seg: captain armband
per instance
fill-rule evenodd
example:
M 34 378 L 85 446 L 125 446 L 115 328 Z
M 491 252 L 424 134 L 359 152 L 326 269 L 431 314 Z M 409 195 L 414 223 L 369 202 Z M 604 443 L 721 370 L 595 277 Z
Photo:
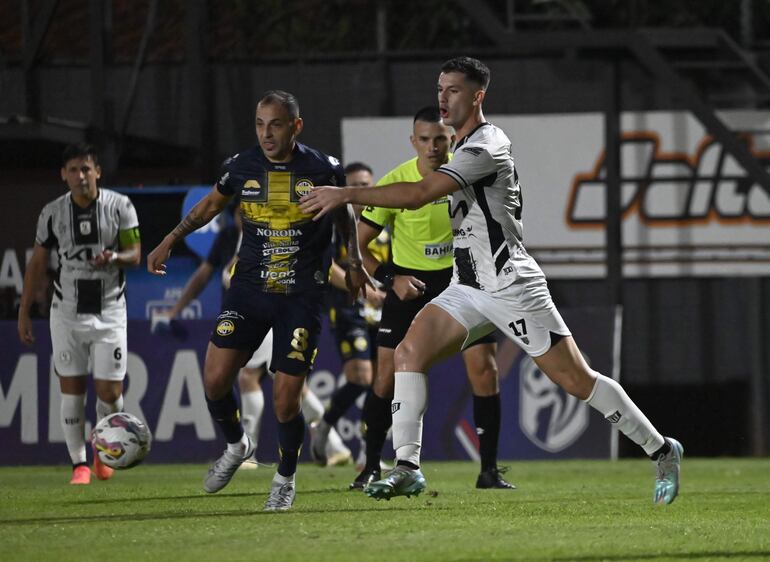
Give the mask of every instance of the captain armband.
M 122 248 L 136 244 L 140 242 L 140 236 L 138 227 L 133 227 L 119 232 L 119 243 Z
M 392 288 L 394 279 L 396 272 L 391 264 L 382 263 L 376 269 L 373 276 L 375 280 L 382 284 L 384 290 L 388 290 Z

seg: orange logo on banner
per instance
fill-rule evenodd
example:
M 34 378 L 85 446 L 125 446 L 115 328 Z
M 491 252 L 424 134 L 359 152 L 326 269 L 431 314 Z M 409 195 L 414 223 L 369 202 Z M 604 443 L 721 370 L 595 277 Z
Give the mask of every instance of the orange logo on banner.
M 636 213 L 644 224 L 651 227 L 688 226 L 715 222 L 727 225 L 751 222 L 770 224 L 770 196 L 764 193 L 713 137 L 707 136 L 699 144 L 693 156 L 679 152 L 661 151 L 659 134 L 648 131 L 623 133 L 621 140 L 621 150 L 635 148 L 648 156 L 640 174 L 633 177 L 625 176 L 621 168 L 621 188 L 632 186 L 632 196 L 622 198 L 621 207 L 623 220 Z M 587 214 L 579 210 L 581 194 L 586 196 L 591 189 L 607 190 L 605 164 L 606 153 L 602 150 L 591 171 L 576 174 L 572 182 L 565 219 L 570 228 L 603 228 L 605 223 L 605 209 Z M 770 152 L 754 150 L 755 136 L 741 133 L 740 137 L 757 160 L 766 168 L 770 167 Z M 654 198 L 655 190 L 669 190 L 665 197 Z M 759 192 L 756 197 L 764 200 L 750 199 L 754 188 Z M 726 164 L 732 160 L 731 170 L 727 171 Z M 660 210 L 656 206 L 670 207 Z M 674 195 L 672 189 L 678 189 Z

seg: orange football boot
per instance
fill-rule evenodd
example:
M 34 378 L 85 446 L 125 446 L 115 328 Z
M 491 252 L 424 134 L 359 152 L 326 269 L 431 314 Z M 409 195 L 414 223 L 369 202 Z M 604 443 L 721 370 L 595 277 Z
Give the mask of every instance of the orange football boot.
M 73 470 L 72 477 L 70 481 L 70 485 L 86 485 L 90 484 L 91 476 L 91 472 L 88 466 L 82 465 L 77 465 Z
M 98 455 L 94 449 L 93 464 L 93 471 L 96 476 L 98 480 L 107 480 L 111 478 L 115 470 L 111 468 L 102 463 Z

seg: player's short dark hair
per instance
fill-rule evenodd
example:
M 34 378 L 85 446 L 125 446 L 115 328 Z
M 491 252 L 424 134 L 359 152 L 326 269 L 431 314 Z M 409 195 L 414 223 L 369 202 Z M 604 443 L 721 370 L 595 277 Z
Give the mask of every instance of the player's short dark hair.
M 267 90 L 262 96 L 256 105 L 276 103 L 282 105 L 287 111 L 292 119 L 297 119 L 300 115 L 300 111 L 299 104 L 296 97 L 291 93 L 281 90 Z
M 465 56 L 450 59 L 441 66 L 441 73 L 458 72 L 464 74 L 467 79 L 476 83 L 485 91 L 488 87 L 490 82 L 491 76 L 489 68 L 479 60 Z
M 364 171 L 369 173 L 373 175 L 373 171 L 370 166 L 362 162 L 353 162 L 346 165 L 344 169 L 345 175 L 349 174 Z
M 437 123 L 441 122 L 441 117 L 439 109 L 437 106 L 426 106 L 417 111 L 412 122 L 415 123 L 418 121 L 430 123 Z
M 99 165 L 98 158 L 98 154 L 96 148 L 92 145 L 85 143 L 75 143 L 67 146 L 62 153 L 62 167 L 65 167 L 70 160 L 77 158 L 91 158 L 95 165 Z

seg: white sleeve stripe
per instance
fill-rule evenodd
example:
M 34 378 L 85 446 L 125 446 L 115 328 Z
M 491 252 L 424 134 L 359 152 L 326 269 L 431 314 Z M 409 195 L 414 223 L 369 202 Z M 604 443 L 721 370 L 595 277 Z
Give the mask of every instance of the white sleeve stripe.
M 459 173 L 449 168 L 441 167 L 436 170 L 438 172 L 442 172 L 448 175 L 454 179 L 460 186 L 462 188 L 469 187 L 467 182 Z

